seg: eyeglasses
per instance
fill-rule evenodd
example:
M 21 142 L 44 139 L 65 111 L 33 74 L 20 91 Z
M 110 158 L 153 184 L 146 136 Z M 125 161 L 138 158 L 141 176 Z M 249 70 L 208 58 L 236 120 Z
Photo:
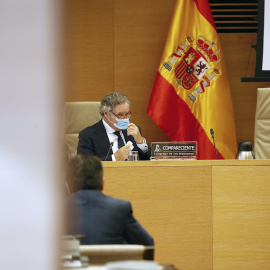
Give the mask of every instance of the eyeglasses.
M 132 114 L 129 110 L 129 112 L 125 114 L 120 114 L 122 113 L 116 114 L 118 115 L 114 114 L 111 110 L 111 112 L 116 118 L 121 119 L 126 119 L 124 118 L 129 119 L 132 115 Z

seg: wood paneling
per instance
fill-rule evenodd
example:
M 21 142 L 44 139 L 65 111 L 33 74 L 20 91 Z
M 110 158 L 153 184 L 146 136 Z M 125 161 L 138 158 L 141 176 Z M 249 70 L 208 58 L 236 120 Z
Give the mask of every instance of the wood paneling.
M 161 263 L 172 263 L 179 269 L 211 269 L 212 265 L 212 226 L 211 193 L 211 166 L 200 166 L 196 167 L 190 166 L 178 166 L 179 163 L 174 163 L 169 167 L 164 167 L 164 163 L 146 161 L 137 163 L 139 165 L 131 166 L 135 163 L 127 162 L 131 165 L 126 167 L 126 162 L 117 162 L 116 167 L 107 167 L 108 162 L 103 163 L 105 168 L 105 188 L 104 192 L 115 197 L 131 201 L 134 211 L 134 215 L 139 221 L 154 238 L 155 244 L 155 260 Z
M 169 141 L 168 137 L 158 128 L 147 114 L 148 103 L 160 60 L 163 50 L 173 10 L 175 0 L 167 0 L 165 9 L 163 0 L 158 0 L 154 2 L 142 0 L 135 1 L 115 0 L 115 12 L 114 16 L 115 28 L 115 53 L 114 57 L 115 85 L 115 91 L 122 91 L 128 95 L 132 102 L 131 110 L 135 116 L 130 120 L 142 127 L 143 135 L 147 138 L 149 142 L 154 141 Z
M 226 167 L 218 166 L 213 168 L 213 247 L 213 269 L 247 270 L 251 269 L 262 270 L 268 269 L 270 264 L 270 166 L 251 166 L 247 167 L 235 166 Z
M 114 74 L 114 69 L 113 65 L 114 57 L 114 35 L 113 8 L 114 0 L 65 0 L 64 25 L 64 41 L 65 51 L 64 55 L 65 69 L 65 76 L 64 81 L 66 96 L 66 101 L 100 101 L 104 95 L 113 90 Z
M 65 0 L 65 29 L 66 36 L 65 79 L 66 101 L 100 101 L 103 96 L 112 91 L 121 91 L 128 95 L 132 103 L 131 110 L 135 116 L 130 119 L 142 128 L 143 135 L 149 142 L 162 141 L 170 141 L 164 133 L 150 118 L 147 114 L 147 108 L 158 66 L 162 55 L 174 7 L 175 0 L 77 0 Z M 270 86 L 268 82 L 255 82 L 251 83 L 241 82 L 241 77 L 252 77 L 255 73 L 255 67 L 256 51 L 250 48 L 252 44 L 256 44 L 256 34 L 252 33 L 232 33 L 219 34 L 227 68 L 232 94 L 238 143 L 242 141 L 254 141 L 254 128 L 257 88 Z
M 201 161 L 181 161 L 154 161 L 132 162 L 103 162 L 105 181 L 105 194 L 131 201 L 135 216 L 154 238 L 155 242 L 155 260 L 161 263 L 171 263 L 181 270 L 197 269 L 208 270 L 240 270 L 253 269 L 264 270 L 269 268 L 270 258 L 270 160 L 223 160 Z
M 268 82 L 241 82 L 241 77 L 253 77 L 255 73 L 256 55 L 256 51 L 250 47 L 256 43 L 257 34 L 251 33 L 230 33 L 226 34 L 219 34 L 227 69 L 228 77 L 230 82 L 235 118 L 237 138 L 238 143 L 242 141 L 249 141 L 253 143 L 254 139 L 255 112 L 256 108 L 257 92 L 257 88 L 262 87 L 267 87 Z

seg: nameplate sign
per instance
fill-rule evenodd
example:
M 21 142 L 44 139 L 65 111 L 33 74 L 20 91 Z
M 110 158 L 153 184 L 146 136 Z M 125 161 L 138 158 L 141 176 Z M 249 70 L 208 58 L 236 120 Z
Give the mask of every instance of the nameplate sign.
M 162 160 L 167 159 L 197 159 L 197 142 L 191 141 L 187 141 L 189 142 L 152 142 L 151 145 L 151 160 L 155 160 L 162 159 Z

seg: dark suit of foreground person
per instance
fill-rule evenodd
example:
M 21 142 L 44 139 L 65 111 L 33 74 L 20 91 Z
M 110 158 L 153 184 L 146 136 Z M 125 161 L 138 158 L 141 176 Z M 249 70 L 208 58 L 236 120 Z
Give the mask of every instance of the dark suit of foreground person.
M 94 155 L 98 156 L 101 160 L 114 161 L 122 161 L 127 160 L 129 151 L 131 150 L 127 142 L 130 141 L 134 145 L 133 151 L 138 151 L 139 156 L 139 160 L 149 160 L 151 155 L 151 148 L 147 143 L 145 138 L 143 138 L 139 127 L 133 123 L 130 123 L 129 120 L 132 115 L 130 111 L 130 101 L 127 96 L 121 93 L 114 92 L 107 95 L 102 99 L 101 104 L 100 113 L 103 118 L 98 123 L 86 128 L 79 133 L 79 140 L 77 150 L 77 154 Z M 123 141 L 123 146 L 119 145 L 118 136 L 114 132 L 118 130 Z M 113 143 L 112 149 L 110 149 L 110 143 Z
M 130 202 L 113 198 L 102 193 L 103 185 L 103 167 L 98 157 L 90 156 L 78 155 L 69 162 L 68 171 L 67 182 L 69 189 L 72 193 L 67 200 L 67 208 L 69 212 L 69 218 L 67 234 L 82 234 L 87 237 L 81 241 L 81 244 L 87 245 L 88 244 L 132 244 L 153 245 L 153 239 L 134 217 Z

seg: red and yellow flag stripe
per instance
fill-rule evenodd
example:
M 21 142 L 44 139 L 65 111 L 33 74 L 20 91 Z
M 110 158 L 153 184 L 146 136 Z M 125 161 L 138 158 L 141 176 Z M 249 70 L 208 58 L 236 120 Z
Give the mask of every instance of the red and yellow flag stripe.
M 154 121 L 169 137 L 173 141 L 197 141 L 198 145 L 198 159 L 215 159 L 216 156 L 210 131 L 211 127 L 215 132 L 215 139 L 219 158 L 234 159 L 237 149 L 234 116 L 229 83 L 226 71 L 224 58 L 212 15 L 208 0 L 178 0 L 176 3 L 174 14 L 152 92 L 148 108 L 148 114 Z M 207 58 L 207 52 L 211 57 Z M 196 99 L 191 99 L 192 95 Z M 187 76 L 183 77 L 185 73 Z

